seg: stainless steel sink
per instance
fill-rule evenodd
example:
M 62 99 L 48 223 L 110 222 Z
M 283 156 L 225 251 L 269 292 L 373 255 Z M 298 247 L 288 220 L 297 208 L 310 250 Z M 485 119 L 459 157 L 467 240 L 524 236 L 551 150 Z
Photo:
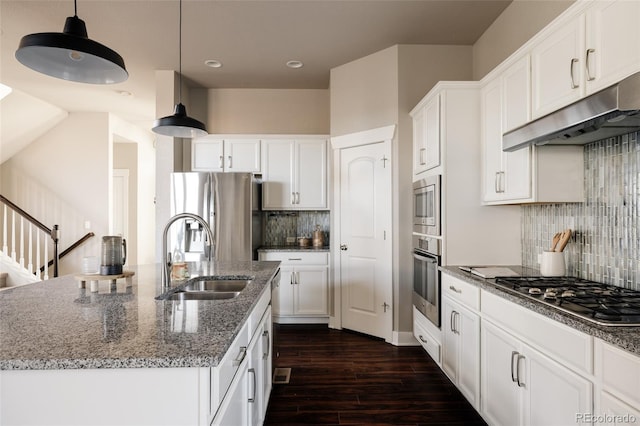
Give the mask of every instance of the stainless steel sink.
M 178 291 L 168 296 L 163 300 L 174 301 L 185 301 L 194 300 L 198 301 L 209 300 L 216 300 L 231 299 L 237 297 L 241 292 L 227 292 L 205 291 Z
M 230 292 L 239 293 L 252 281 L 247 279 L 202 279 L 186 284 L 183 291 L 188 292 Z

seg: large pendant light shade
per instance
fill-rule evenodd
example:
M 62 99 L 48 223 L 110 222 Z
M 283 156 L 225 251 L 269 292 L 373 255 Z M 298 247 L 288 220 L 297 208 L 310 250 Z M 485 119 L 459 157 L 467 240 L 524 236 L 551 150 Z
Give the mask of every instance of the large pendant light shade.
M 22 38 L 18 49 L 15 54 L 16 59 L 24 65 L 34 70 L 50 76 L 66 80 L 94 84 L 111 84 L 125 81 L 129 77 L 123 59 L 119 54 L 107 47 L 93 40 L 89 39 L 84 21 L 76 15 L 66 18 L 64 29 L 62 33 L 39 33 L 27 35 Z
M 186 107 L 181 103 L 182 85 L 181 54 L 182 44 L 182 0 L 180 0 L 179 5 L 179 99 L 179 103 L 175 106 L 173 115 L 168 116 L 155 120 L 152 130 L 154 133 L 162 135 L 183 138 L 192 138 L 204 136 L 208 134 L 205 125 L 201 122 L 188 116 L 186 112 Z

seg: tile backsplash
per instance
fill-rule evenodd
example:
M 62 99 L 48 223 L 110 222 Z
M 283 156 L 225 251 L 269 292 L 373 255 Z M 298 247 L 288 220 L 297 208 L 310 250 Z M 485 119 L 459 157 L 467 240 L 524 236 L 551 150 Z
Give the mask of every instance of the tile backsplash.
M 550 247 L 552 236 L 557 232 L 570 227 L 575 233 L 564 251 L 568 275 L 575 276 L 640 291 L 640 142 L 640 132 L 612 138 L 586 145 L 584 150 L 585 176 L 585 203 L 530 205 L 523 205 L 522 213 L 523 265 L 538 268 L 538 255 Z
M 263 214 L 263 244 L 266 246 L 298 245 L 297 237 L 306 237 L 311 238 L 316 225 L 320 225 L 321 229 L 324 233 L 324 239 L 325 245 L 329 245 L 330 219 L 330 213 L 327 211 L 265 211 Z M 287 237 L 293 237 L 297 239 L 292 243 L 287 243 Z

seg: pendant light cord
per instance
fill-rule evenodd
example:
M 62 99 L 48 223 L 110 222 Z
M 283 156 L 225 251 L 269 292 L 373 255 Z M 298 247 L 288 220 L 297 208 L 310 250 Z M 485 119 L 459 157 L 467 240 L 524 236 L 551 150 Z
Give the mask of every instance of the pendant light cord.
M 77 0 L 74 0 L 74 16 L 78 17 L 77 16 Z
M 182 0 L 178 3 L 180 4 L 179 19 L 179 103 L 181 103 L 182 85 L 182 29 Z

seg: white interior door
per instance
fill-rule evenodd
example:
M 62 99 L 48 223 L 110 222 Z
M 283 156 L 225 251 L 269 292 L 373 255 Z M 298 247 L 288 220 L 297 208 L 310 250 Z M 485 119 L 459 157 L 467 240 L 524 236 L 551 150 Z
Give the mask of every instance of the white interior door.
M 392 299 L 391 210 L 392 212 L 391 181 L 390 143 L 383 142 L 342 149 L 340 153 L 340 246 L 340 277 L 342 308 L 342 327 L 382 338 L 388 341 L 392 339 L 393 303 Z

